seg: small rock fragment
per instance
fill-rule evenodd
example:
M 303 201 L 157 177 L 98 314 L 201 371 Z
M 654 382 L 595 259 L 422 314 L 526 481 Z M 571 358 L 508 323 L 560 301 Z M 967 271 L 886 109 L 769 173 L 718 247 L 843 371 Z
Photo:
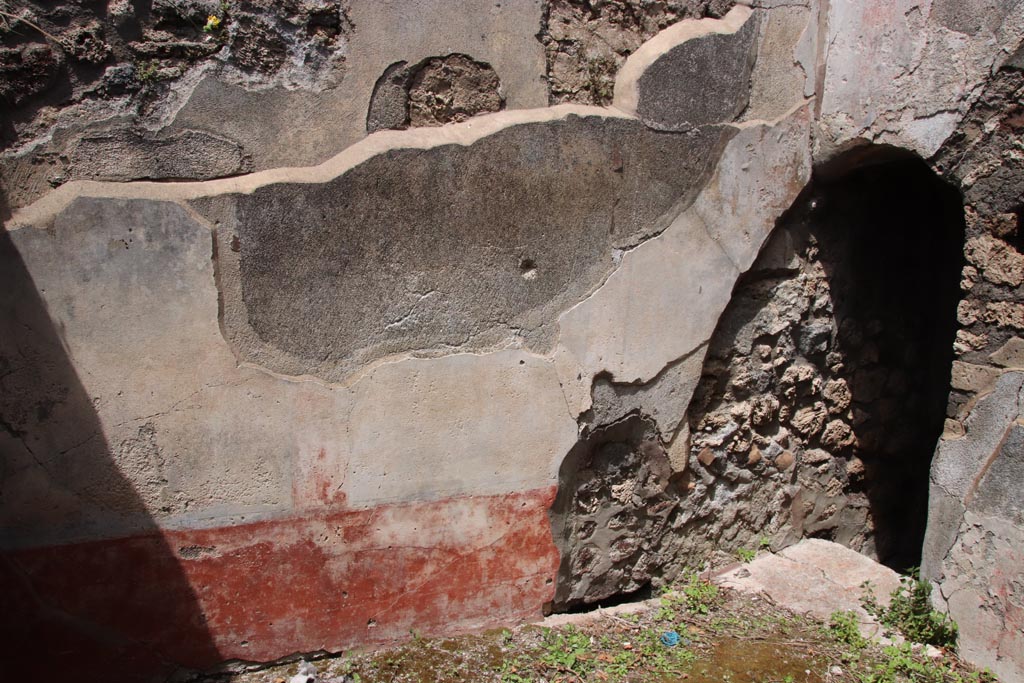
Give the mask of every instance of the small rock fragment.
M 775 467 L 781 471 L 787 470 L 795 464 L 795 456 L 790 450 L 785 450 L 775 459 L 774 463 Z

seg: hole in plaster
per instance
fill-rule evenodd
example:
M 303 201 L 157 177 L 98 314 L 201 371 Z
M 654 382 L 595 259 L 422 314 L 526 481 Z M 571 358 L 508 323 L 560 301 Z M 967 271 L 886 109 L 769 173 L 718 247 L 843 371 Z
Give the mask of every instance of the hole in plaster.
M 562 555 L 551 611 L 574 612 L 637 599 L 648 593 L 660 563 L 651 553 L 669 528 L 668 519 L 677 506 L 678 495 L 671 480 L 671 466 L 652 420 L 633 413 L 613 423 L 587 432 L 564 459 L 559 472 L 559 489 L 551 513 L 553 535 Z
M 504 108 L 505 100 L 498 75 L 492 66 L 463 54 L 454 53 L 449 55 L 430 57 L 412 66 L 403 61 L 391 64 L 376 82 L 370 100 L 366 122 L 367 132 L 372 133 L 381 130 L 426 126 L 438 126 L 454 122 L 460 122 L 477 115 L 499 111 Z
M 574 614 L 585 613 L 601 609 L 605 609 L 621 605 L 638 602 L 650 599 L 654 597 L 655 593 L 650 582 L 647 582 L 636 590 L 615 594 L 605 599 L 592 603 L 581 603 L 570 609 L 566 610 L 566 613 Z
M 524 279 L 531 280 L 537 278 L 537 268 L 535 262 L 531 259 L 526 258 L 521 260 L 519 264 L 519 268 L 521 275 Z

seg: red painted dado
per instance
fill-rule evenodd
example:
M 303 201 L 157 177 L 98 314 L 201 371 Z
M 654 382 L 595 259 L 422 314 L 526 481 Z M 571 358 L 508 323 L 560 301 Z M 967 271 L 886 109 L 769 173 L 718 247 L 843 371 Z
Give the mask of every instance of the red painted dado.
M 205 669 L 229 659 L 264 661 L 299 652 L 343 650 L 358 645 L 377 645 L 409 637 L 410 629 L 430 635 L 460 632 L 539 617 L 542 604 L 552 598 L 558 561 L 547 514 L 555 493 L 554 487 L 524 493 L 383 506 L 366 510 L 323 511 L 300 517 L 204 530 L 160 531 L 134 537 L 8 552 L 0 566 L 0 602 L 4 660 L 20 668 L 58 680 L 158 680 L 178 666 Z

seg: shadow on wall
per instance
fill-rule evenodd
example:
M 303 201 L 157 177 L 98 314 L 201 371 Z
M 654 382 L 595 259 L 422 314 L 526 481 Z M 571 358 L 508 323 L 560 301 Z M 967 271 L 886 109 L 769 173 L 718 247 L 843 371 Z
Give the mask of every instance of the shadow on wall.
M 950 370 L 953 359 L 965 233 L 963 205 L 959 192 L 936 176 L 922 160 L 881 149 L 881 155 L 838 176 L 824 175 L 815 188 L 818 204 L 807 230 L 816 240 L 828 282 L 837 331 L 835 339 L 840 367 L 852 394 L 850 421 L 855 439 L 853 455 L 864 462 L 863 486 L 868 498 L 878 560 L 900 571 L 919 565 L 927 518 L 930 463 L 943 428 L 950 388 Z
M 801 536 L 830 539 L 871 555 L 897 570 L 919 565 L 926 522 L 929 467 L 946 415 L 964 245 L 964 215 L 960 193 L 940 180 L 923 161 L 897 149 L 865 146 L 823 167 L 780 222 L 749 272 L 741 278 L 711 340 L 701 382 L 689 411 L 695 453 L 704 447 L 727 456 L 730 465 L 753 473 L 753 492 L 741 487 L 732 507 L 768 505 L 771 511 L 752 521 L 742 514 L 733 527 L 712 529 L 738 548 L 785 521 L 776 539 L 784 543 Z
M 101 422 L 43 301 L 7 230 L 0 231 L 0 652 L 5 676 L 13 680 L 28 674 L 61 680 L 144 681 L 165 679 L 178 668 L 207 668 L 220 660 L 205 624 L 203 613 L 177 559 L 130 483 L 121 473 L 103 433 Z M 0 213 L 5 221 L 11 216 L 5 197 L 0 193 Z M 134 530 L 128 539 L 109 530 L 130 527 Z M 87 519 L 109 520 L 110 525 L 82 522 Z

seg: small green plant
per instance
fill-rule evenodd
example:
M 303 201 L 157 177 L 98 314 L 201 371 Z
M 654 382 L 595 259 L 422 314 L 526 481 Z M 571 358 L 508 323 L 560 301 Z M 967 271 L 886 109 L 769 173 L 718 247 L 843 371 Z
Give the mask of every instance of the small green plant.
M 857 614 L 852 611 L 836 611 L 831 614 L 828 629 L 833 638 L 839 642 L 859 650 L 864 648 L 868 644 L 866 639 L 860 634 Z
M 766 551 L 771 549 L 771 540 L 767 537 L 761 537 L 759 540 L 758 546 L 760 550 L 764 550 Z
M 540 656 L 540 661 L 547 666 L 563 672 L 572 672 L 583 678 L 590 671 L 592 665 L 587 656 L 591 646 L 590 637 L 570 626 L 560 631 L 546 628 L 543 635 L 544 649 Z
M 871 671 L 861 674 L 859 683 L 902 683 L 907 680 L 916 683 L 994 683 L 995 678 L 989 671 L 973 672 L 960 671 L 950 667 L 945 659 L 933 660 L 914 657 L 912 646 L 908 642 L 898 645 L 887 646 L 883 651 L 884 659 L 873 667 Z
M 737 557 L 741 562 L 746 563 L 751 562 L 756 556 L 756 551 L 751 549 L 743 548 L 739 548 L 736 552 Z
M 502 683 L 531 683 L 533 680 L 526 669 L 527 673 L 520 673 L 520 666 L 528 666 L 528 664 L 519 663 L 519 664 L 508 661 L 504 661 L 500 673 Z
M 677 588 L 682 597 L 681 602 L 689 612 L 706 615 L 720 602 L 721 598 L 718 587 L 708 580 L 701 577 L 696 572 L 688 571 L 684 573 L 684 583 Z
M 159 63 L 155 61 L 144 61 L 136 64 L 136 79 L 142 83 L 149 83 L 157 80 L 159 73 Z
M 862 600 L 863 607 L 871 614 L 877 617 L 882 624 L 898 631 L 912 641 L 951 649 L 955 648 L 958 632 L 957 624 L 947 615 L 932 608 L 931 599 L 932 586 L 929 582 L 920 578 L 916 568 L 910 571 L 909 575 L 901 578 L 900 586 L 892 592 L 889 607 L 883 607 L 877 602 L 870 584 L 865 584 L 865 594 Z
M 678 618 L 678 613 L 674 608 L 677 603 L 667 596 L 661 598 L 659 607 L 655 614 L 655 621 L 674 623 Z
M 607 57 L 598 57 L 587 61 L 587 83 L 585 87 L 590 93 L 593 104 L 603 106 L 611 103 L 614 93 L 614 75 L 617 70 L 617 65 L 614 59 Z

